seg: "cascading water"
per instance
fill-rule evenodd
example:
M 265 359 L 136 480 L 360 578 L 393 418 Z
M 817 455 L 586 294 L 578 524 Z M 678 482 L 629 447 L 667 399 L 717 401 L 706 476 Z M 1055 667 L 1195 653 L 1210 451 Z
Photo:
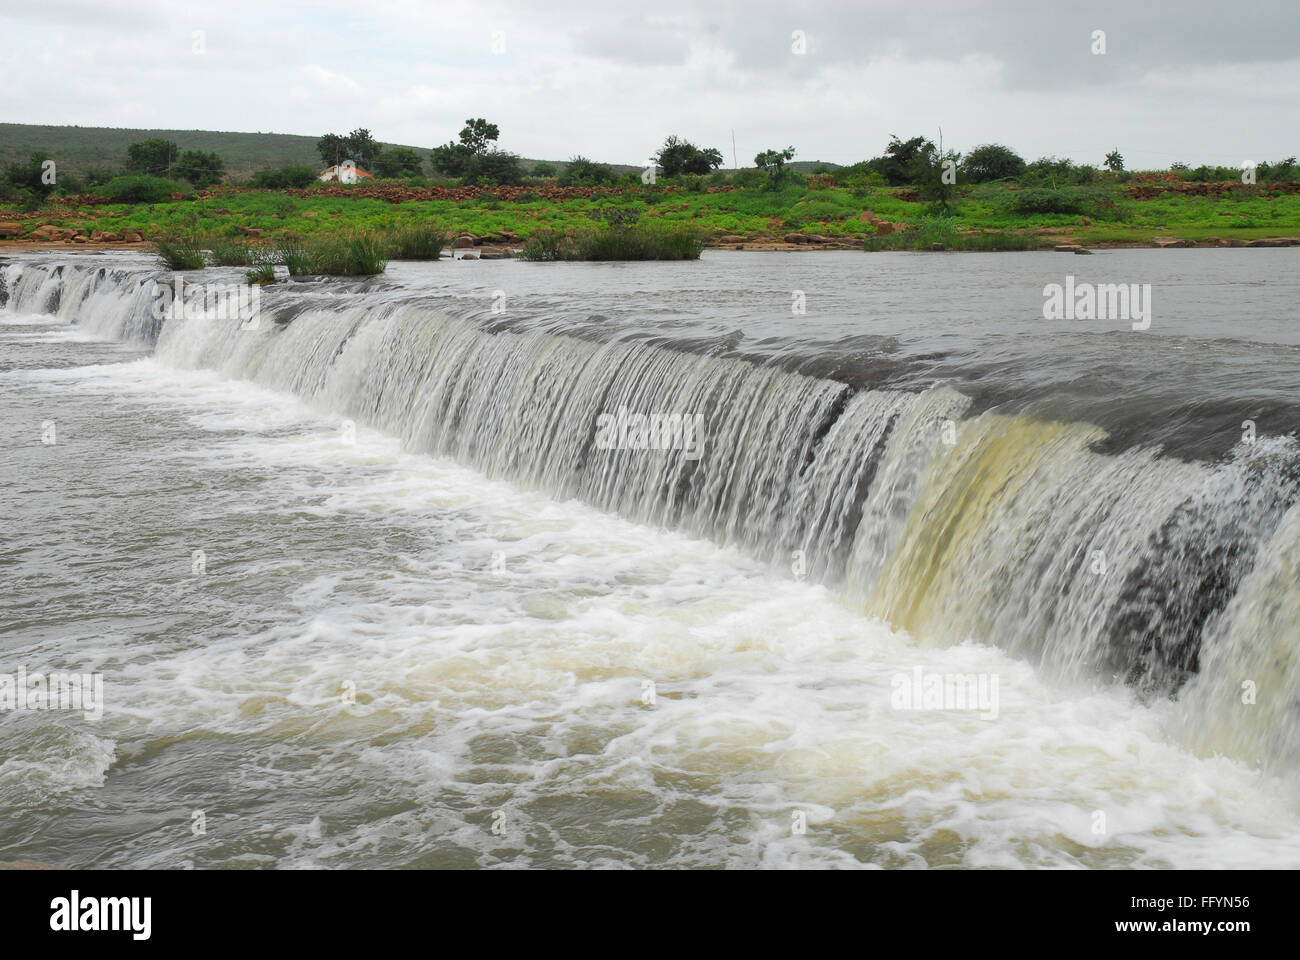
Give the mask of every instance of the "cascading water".
M 1300 461 L 1294 436 L 1245 438 L 1218 462 L 1180 461 L 1149 445 L 1097 453 L 1106 432 L 1093 425 L 987 411 L 972 416 L 970 398 L 944 385 L 923 392 L 864 388 L 743 359 L 706 355 L 628 339 L 489 329 L 458 303 L 371 293 L 340 296 L 328 285 L 288 285 L 267 292 L 262 322 L 252 329 L 236 319 L 160 321 L 153 312 L 153 272 L 66 264 L 7 266 L 0 277 L 0 309 L 53 314 L 102 336 L 153 342 L 157 359 L 295 394 L 319 408 L 399 437 L 409 450 L 449 457 L 493 477 L 745 550 L 767 562 L 834 587 L 850 606 L 907 630 L 922 643 L 988 642 L 1066 678 L 1128 682 L 1147 695 L 1179 695 L 1197 747 L 1295 770 L 1300 733 L 1295 625 L 1300 619 L 1297 567 L 1300 562 Z M 599 418 L 619 411 L 703 417 L 704 435 L 697 459 L 678 450 L 606 449 L 596 442 Z

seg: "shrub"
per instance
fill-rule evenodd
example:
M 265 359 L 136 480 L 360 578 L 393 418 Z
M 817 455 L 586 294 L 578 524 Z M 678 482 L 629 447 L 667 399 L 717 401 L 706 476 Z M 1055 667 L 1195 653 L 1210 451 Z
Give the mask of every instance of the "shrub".
M 965 157 L 961 165 L 961 171 L 966 181 L 974 183 L 981 183 L 993 180 L 1020 176 L 1026 168 L 1025 160 L 1008 147 L 998 144 L 986 144 L 975 148 Z
M 257 189 L 302 189 L 318 181 L 318 172 L 312 168 L 305 166 L 288 166 L 280 168 L 260 171 L 247 180 L 246 186 Z
M 1083 215 L 1103 219 L 1121 219 L 1122 209 L 1111 192 L 1097 187 L 1074 186 L 1057 189 L 1036 188 L 1012 192 L 1007 201 L 1008 212 L 1021 215 L 1052 214 Z
M 596 163 L 579 155 L 570 159 L 557 179 L 558 186 L 591 186 L 608 185 L 614 183 L 616 176 L 609 165 Z
M 116 177 L 96 189 L 95 194 L 120 203 L 161 203 L 171 199 L 172 194 L 189 192 L 180 184 L 163 178 L 145 174 L 136 174 Z
M 202 239 L 193 233 L 174 233 L 155 238 L 153 242 L 154 249 L 166 267 L 172 270 L 192 270 L 205 268 L 207 262 Z

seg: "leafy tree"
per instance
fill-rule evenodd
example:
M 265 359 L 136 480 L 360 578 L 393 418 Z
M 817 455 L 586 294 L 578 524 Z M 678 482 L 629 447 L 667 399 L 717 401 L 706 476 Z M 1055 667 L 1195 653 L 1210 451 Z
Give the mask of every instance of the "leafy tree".
M 1018 177 L 1024 172 L 1026 165 L 1025 160 L 1008 147 L 998 144 L 986 144 L 975 148 L 966 156 L 961 166 L 963 178 L 966 182 L 979 183 L 1006 178 Z
M 1124 160 L 1117 148 L 1105 155 L 1104 165 L 1113 172 L 1122 172 L 1124 169 Z
M 467 120 L 459 135 L 459 142 L 449 142 L 432 150 L 431 158 L 435 172 L 461 178 L 463 182 L 500 184 L 517 184 L 522 182 L 523 174 L 518 155 L 496 149 L 491 145 L 499 138 L 499 127 L 481 118 Z
M 883 155 L 869 162 L 868 167 L 885 177 L 888 183 L 895 186 L 914 183 L 917 176 L 924 176 L 933 165 L 938 150 L 933 142 L 921 135 L 902 142 L 895 134 L 890 140 Z
M 542 178 L 552 178 L 556 176 L 556 169 L 555 165 L 544 161 L 533 164 L 531 172 L 531 176 Z
M 486 153 L 499 138 L 499 129 L 497 125 L 489 122 L 482 118 L 466 119 L 466 125 L 460 132 L 459 136 L 460 142 L 478 154 Z
M 671 134 L 655 157 L 657 164 L 663 168 L 664 175 L 670 177 L 685 174 L 707 174 L 721 165 L 723 161 L 722 155 L 717 149 L 709 148 L 701 149 L 688 141 L 680 139 Z
M 557 183 L 561 186 L 596 186 L 612 184 L 616 179 L 615 173 L 608 165 L 597 163 L 580 155 L 571 158 L 558 178 Z
M 224 175 L 224 163 L 215 152 L 185 151 L 173 165 L 171 171 L 173 176 L 187 181 L 199 190 L 220 181 Z
M 50 160 L 49 154 L 42 152 L 31 153 L 27 161 L 10 164 L 5 172 L 4 178 L 15 190 L 28 191 L 39 198 L 44 199 L 55 189 L 57 183 L 44 181 L 52 179 L 45 175 L 45 162 Z
M 179 159 L 180 153 L 178 146 L 173 142 L 158 138 L 153 138 L 130 144 L 127 149 L 127 169 L 132 172 L 160 176 L 168 174 L 172 165 Z
M 794 147 L 790 146 L 783 150 L 768 149 L 756 155 L 754 161 L 756 167 L 767 174 L 768 180 L 768 186 L 774 188 L 783 182 L 788 172 L 785 167 L 786 162 L 792 160 L 796 152 Z
M 317 143 L 317 149 L 325 166 L 333 166 L 350 160 L 358 167 L 370 171 L 381 151 L 381 147 L 367 128 L 358 128 L 345 136 L 329 133 L 322 136 Z
M 418 176 L 422 173 L 421 160 L 418 154 L 412 149 L 405 147 L 392 147 L 381 152 L 374 162 L 374 171 L 378 176 L 388 178 L 400 178 Z

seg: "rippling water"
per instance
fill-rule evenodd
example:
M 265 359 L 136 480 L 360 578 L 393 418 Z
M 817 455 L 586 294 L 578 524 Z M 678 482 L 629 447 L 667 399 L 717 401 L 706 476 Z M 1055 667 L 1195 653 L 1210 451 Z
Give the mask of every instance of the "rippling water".
M 1086 260 L 1046 255 L 949 256 L 709 253 L 699 264 L 533 265 L 511 262 L 396 264 L 378 282 L 284 284 L 266 291 L 267 324 L 150 321 L 143 261 L 68 258 L 62 272 L 40 257 L 5 266 L 0 321 L 0 490 L 5 518 L 0 673 L 65 669 L 104 675 L 104 717 L 21 709 L 0 714 L 0 857 L 78 866 L 1293 866 L 1300 864 L 1295 614 L 1300 550 L 1293 440 L 1300 396 L 1294 251 L 1118 251 Z M 710 428 L 704 457 L 591 447 L 591 417 L 617 405 L 701 408 Z M 1042 321 L 1042 287 L 1067 273 L 1154 284 L 1152 328 Z M 996 710 L 897 708 L 901 676 L 996 677 Z M 1239 423 L 1250 418 L 1261 436 L 1243 446 Z M 790 314 L 793 290 L 806 293 L 807 315 Z

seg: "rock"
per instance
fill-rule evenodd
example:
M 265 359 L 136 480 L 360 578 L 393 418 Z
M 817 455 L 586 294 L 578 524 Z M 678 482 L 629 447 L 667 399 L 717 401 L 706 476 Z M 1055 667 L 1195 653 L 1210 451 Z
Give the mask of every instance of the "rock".
M 888 221 L 874 221 L 874 224 L 879 235 L 885 235 L 894 232 L 893 224 Z
M 1054 247 L 1054 252 L 1059 252 L 1074 253 L 1081 249 L 1083 249 L 1076 244 L 1062 244 Z
M 121 238 L 119 234 L 112 232 L 103 232 L 100 236 L 100 242 L 120 242 Z
M 929 247 L 929 251 L 946 251 L 946 246 L 942 243 L 932 243 Z
M 487 249 L 480 252 L 480 259 L 487 260 L 498 260 L 511 258 L 514 254 L 509 250 L 497 250 Z
M 123 242 L 140 242 L 143 238 L 141 232 L 137 230 L 128 228 L 122 231 L 121 238 Z
M 906 228 L 905 224 L 897 222 L 893 224 L 893 232 L 903 232 Z
M 102 232 L 97 229 L 93 229 L 90 234 L 90 240 L 93 242 L 99 242 L 102 237 Z
M 745 242 L 746 238 L 736 235 L 725 235 L 719 238 L 718 242 L 722 244 L 736 244 Z
M 1286 238 L 1261 238 L 1249 241 L 1246 245 L 1253 248 L 1270 247 L 1285 247 L 1290 245 Z
M 54 240 L 63 238 L 63 233 L 62 229 L 56 226 L 48 224 L 43 224 L 34 229 L 29 235 L 29 239 L 44 241 Z
M 1077 255 L 1092 255 L 1092 251 L 1086 248 L 1081 247 L 1077 247 L 1073 252 Z
M 1194 246 L 1193 241 L 1170 237 L 1153 237 L 1152 242 L 1153 246 L 1163 249 L 1166 248 L 1181 248 Z
M 0 225 L 0 238 L 7 239 L 20 237 L 23 233 L 23 229 L 21 223 L 11 222 L 2 222 Z
M 314 218 L 318 216 L 318 211 L 307 211 L 300 214 L 304 218 Z
M 463 249 L 475 246 L 475 238 L 471 235 L 464 235 L 456 237 L 452 242 L 450 246 L 454 249 Z
M 260 228 L 256 228 L 241 226 L 239 229 L 241 234 L 248 237 L 259 238 L 262 236 L 262 231 Z
M 874 212 L 869 210 L 868 210 L 862 212 L 858 218 L 860 222 L 874 222 L 876 218 Z
M 85 243 L 90 242 L 86 236 L 80 234 L 76 234 L 71 238 L 74 243 Z

